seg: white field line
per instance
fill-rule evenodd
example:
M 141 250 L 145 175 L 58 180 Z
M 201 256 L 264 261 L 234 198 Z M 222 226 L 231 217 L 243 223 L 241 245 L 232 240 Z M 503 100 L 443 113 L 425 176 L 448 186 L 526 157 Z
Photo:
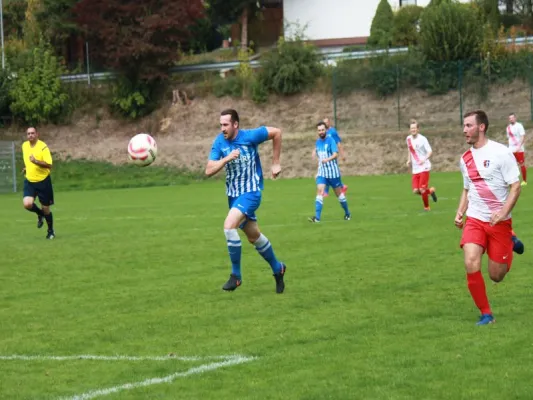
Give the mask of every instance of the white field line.
M 63 398 L 60 400 L 87 400 L 123 391 L 165 383 L 170 383 L 176 379 L 181 377 L 185 377 L 196 374 L 200 374 L 205 372 L 212 371 L 219 368 L 241 364 L 253 360 L 252 357 L 235 356 L 224 361 L 215 362 L 194 367 L 182 372 L 178 372 L 164 377 L 147 379 L 143 381 L 119 385 L 103 389 L 98 389 L 70 397 Z
M 170 383 L 178 378 L 185 377 L 210 371 L 225 367 L 242 364 L 257 359 L 254 357 L 248 357 L 239 355 L 223 356 L 194 357 L 172 356 L 147 356 L 143 357 L 131 356 L 105 356 L 89 355 L 67 356 L 43 356 L 21 355 L 12 355 L 8 356 L 0 356 L 0 360 L 44 361 L 86 360 L 109 361 L 163 361 L 176 360 L 187 361 L 210 360 L 221 360 L 193 367 L 183 372 L 177 372 L 167 376 L 158 378 L 151 378 L 138 382 L 128 383 L 107 388 L 93 390 L 80 394 L 68 397 L 62 397 L 61 400 L 87 400 L 123 391 L 165 383 Z
M 174 360 L 185 361 L 220 360 L 226 360 L 237 357 L 242 357 L 238 355 L 214 356 L 199 357 L 195 356 L 179 356 L 175 355 L 161 356 L 123 356 L 119 355 L 115 356 L 87 355 L 59 356 L 20 355 L 12 355 L 4 356 L 0 355 L 0 360 L 4 360 L 8 361 L 12 360 L 31 361 L 67 361 L 84 360 L 107 361 L 170 361 Z

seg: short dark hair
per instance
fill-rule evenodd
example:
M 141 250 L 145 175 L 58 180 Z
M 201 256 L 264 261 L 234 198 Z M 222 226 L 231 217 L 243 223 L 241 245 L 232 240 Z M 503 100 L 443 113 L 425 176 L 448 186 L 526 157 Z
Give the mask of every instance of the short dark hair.
M 410 125 L 415 124 L 417 128 L 419 128 L 419 124 L 417 120 L 415 119 L 411 119 L 410 121 Z
M 221 112 L 220 116 L 230 115 L 231 121 L 240 123 L 239 116 L 236 110 L 232 109 L 226 109 Z
M 320 126 L 325 126 L 323 127 L 327 128 L 327 126 L 325 122 L 323 121 L 319 121 L 321 122 L 317 123 L 316 127 L 318 128 Z
M 515 116 L 517 115 L 513 112 L 509 113 L 509 116 Z
M 485 134 L 488 130 L 489 126 L 489 122 L 487 114 L 482 110 L 477 110 L 466 113 L 463 118 L 465 118 L 472 116 L 475 116 L 476 122 L 478 125 L 483 124 L 485 125 Z

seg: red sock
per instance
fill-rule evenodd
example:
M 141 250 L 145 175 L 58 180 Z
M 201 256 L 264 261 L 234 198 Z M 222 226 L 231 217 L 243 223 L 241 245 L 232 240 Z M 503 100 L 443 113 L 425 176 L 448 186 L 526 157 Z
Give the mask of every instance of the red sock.
M 525 165 L 523 165 L 522 167 L 521 165 L 521 169 L 522 179 L 523 181 L 527 182 L 527 170 Z
M 484 279 L 480 271 L 471 274 L 467 274 L 467 280 L 468 288 L 475 303 L 477 307 L 478 307 L 482 314 L 492 314 L 488 299 L 487 297 L 485 284 Z
M 429 190 L 425 189 L 421 194 L 423 202 L 425 208 L 428 208 L 429 206 Z

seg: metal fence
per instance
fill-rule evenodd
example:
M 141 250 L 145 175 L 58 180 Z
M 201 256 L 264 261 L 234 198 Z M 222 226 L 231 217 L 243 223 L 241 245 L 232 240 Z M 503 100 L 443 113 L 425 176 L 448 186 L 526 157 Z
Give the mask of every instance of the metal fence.
M 463 61 L 443 63 L 417 61 L 407 55 L 400 60 L 396 57 L 382 57 L 378 59 L 345 61 L 338 64 L 332 71 L 332 87 L 333 107 L 336 125 L 345 129 L 358 129 L 368 125 L 368 120 L 372 119 L 372 126 L 381 130 L 404 130 L 412 118 L 423 119 L 425 126 L 461 125 L 464 112 L 476 109 L 484 109 L 492 120 L 507 120 L 509 113 L 514 112 L 523 120 L 533 120 L 533 53 L 524 49 L 500 59 L 471 62 Z

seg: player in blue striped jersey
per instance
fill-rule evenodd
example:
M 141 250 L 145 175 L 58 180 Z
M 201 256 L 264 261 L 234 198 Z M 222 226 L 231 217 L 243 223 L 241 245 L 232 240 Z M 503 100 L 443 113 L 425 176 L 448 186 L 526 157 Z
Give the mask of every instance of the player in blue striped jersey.
M 317 195 L 315 201 L 315 216 L 309 218 L 310 222 L 316 223 L 320 222 L 323 203 L 324 190 L 327 185 L 331 186 L 334 190 L 345 213 L 344 220 L 350 220 L 351 218 L 345 194 L 342 191 L 341 175 L 337 161 L 338 155 L 338 149 L 334 139 L 326 133 L 327 129 L 325 122 L 321 122 L 317 124 L 318 137 L 313 154 L 317 156 L 319 164 L 316 180 L 317 188 Z
M 224 168 L 226 172 L 226 191 L 230 209 L 224 222 L 224 228 L 232 269 L 229 280 L 223 285 L 223 290 L 232 291 L 242 284 L 241 265 L 241 251 L 242 247 L 238 229 L 242 229 L 246 235 L 249 242 L 253 244 L 261 256 L 270 264 L 276 283 L 276 293 L 284 293 L 284 277 L 286 266 L 277 259 L 270 242 L 259 230 L 255 213 L 260 204 L 263 187 L 263 174 L 257 145 L 271 139 L 273 143 L 272 177 L 275 178 L 281 173 L 280 158 L 282 137 L 280 128 L 262 126 L 258 128 L 248 130 L 240 129 L 238 113 L 232 109 L 222 111 L 220 118 L 221 133 L 214 140 L 205 172 L 207 176 L 213 176 Z
M 344 147 L 342 143 L 342 140 L 339 135 L 337 130 L 331 123 L 330 119 L 327 117 L 322 120 L 325 124 L 327 129 L 326 134 L 334 139 L 337 146 L 340 158 L 343 161 L 345 161 L 345 156 Z M 329 196 L 329 185 L 326 185 L 324 192 L 324 197 Z M 348 186 L 343 184 L 341 180 L 342 188 L 342 193 L 346 194 Z

